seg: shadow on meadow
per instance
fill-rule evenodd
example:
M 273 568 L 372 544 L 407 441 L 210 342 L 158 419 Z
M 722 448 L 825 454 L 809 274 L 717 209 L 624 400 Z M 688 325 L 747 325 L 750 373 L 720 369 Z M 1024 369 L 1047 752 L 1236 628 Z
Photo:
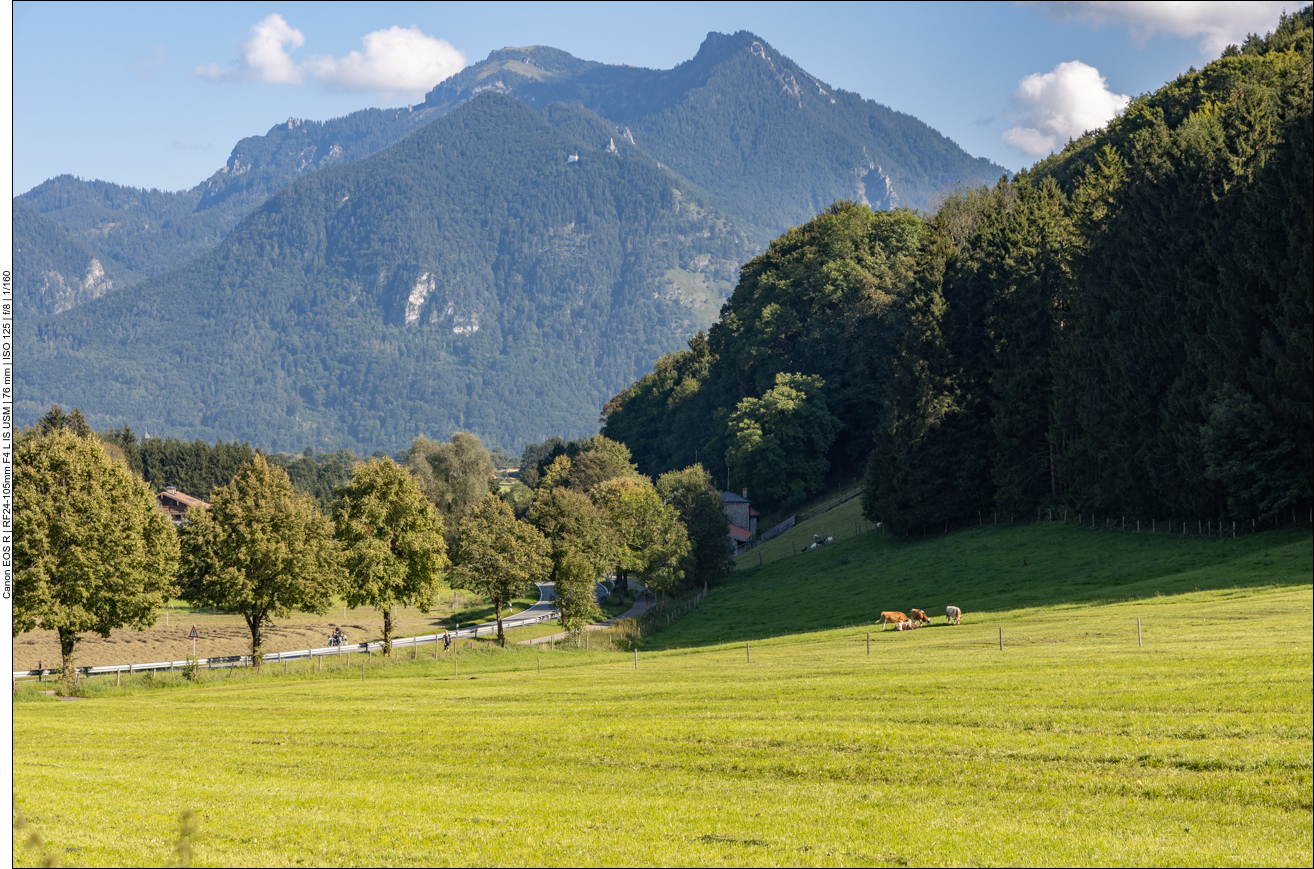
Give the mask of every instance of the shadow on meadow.
M 924 609 L 936 624 L 944 624 L 945 605 L 961 607 L 968 622 L 977 614 L 1064 605 L 1102 603 L 1218 589 L 1309 585 L 1314 564 L 1314 540 L 1308 530 L 1294 529 L 1223 538 L 1097 530 L 1045 523 L 1013 526 L 986 526 L 953 532 L 937 538 L 900 541 L 875 533 L 837 542 L 825 548 L 740 571 L 715 588 L 699 609 L 656 627 L 641 647 L 653 650 L 733 642 L 878 623 L 882 610 Z

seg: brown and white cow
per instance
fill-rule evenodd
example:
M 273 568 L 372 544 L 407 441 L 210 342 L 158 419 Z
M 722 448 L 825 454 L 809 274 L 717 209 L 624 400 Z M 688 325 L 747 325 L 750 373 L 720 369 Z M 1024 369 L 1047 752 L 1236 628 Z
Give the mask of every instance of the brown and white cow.
M 886 624 L 893 624 L 898 625 L 909 620 L 907 615 L 901 612 L 895 611 L 881 612 L 882 631 L 885 629 Z
M 947 606 L 946 611 L 947 623 L 956 625 L 960 623 L 962 613 L 961 609 L 955 606 Z
M 930 621 L 925 612 L 916 608 L 910 610 L 911 618 L 918 623 L 930 625 Z

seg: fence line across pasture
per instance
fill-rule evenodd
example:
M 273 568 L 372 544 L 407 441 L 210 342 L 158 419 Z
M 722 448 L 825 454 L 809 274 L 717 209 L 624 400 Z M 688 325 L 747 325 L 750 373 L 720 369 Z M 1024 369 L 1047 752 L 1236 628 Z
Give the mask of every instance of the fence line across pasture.
M 1285 527 L 1301 527 L 1296 510 L 1292 508 L 1291 525 L 1283 526 L 1281 518 L 1273 517 L 1271 526 L 1260 527 L 1259 520 L 1197 519 L 1172 518 L 1165 520 L 1154 517 L 1145 519 L 1118 513 L 1101 514 L 1072 511 L 1068 507 L 1037 508 L 1036 518 L 991 511 L 992 525 L 1063 524 L 1085 529 L 1164 536 L 1199 537 L 1214 539 L 1232 538 Z M 764 535 L 735 556 L 735 563 L 745 568 L 757 567 L 813 551 L 813 547 L 793 548 L 766 560 L 758 551 L 756 561 L 748 554 L 768 541 Z M 984 511 L 978 511 L 978 524 L 944 522 L 942 530 L 936 522 L 935 536 L 943 536 L 952 532 L 986 525 Z M 888 532 L 881 522 L 873 524 L 864 518 L 854 523 L 854 534 L 848 537 L 841 531 L 835 535 L 838 539 L 849 539 L 874 531 Z M 799 523 L 824 511 L 814 511 L 809 514 L 790 517 Z M 922 525 L 920 539 L 926 539 L 930 525 Z M 1310 508 L 1308 526 L 1314 528 L 1314 508 Z M 908 540 L 919 540 L 919 535 L 911 531 L 904 538 Z M 773 537 L 785 531 L 778 526 L 770 531 Z M 856 494 L 835 501 L 836 506 L 852 499 Z M 1195 529 L 1189 527 L 1194 521 Z

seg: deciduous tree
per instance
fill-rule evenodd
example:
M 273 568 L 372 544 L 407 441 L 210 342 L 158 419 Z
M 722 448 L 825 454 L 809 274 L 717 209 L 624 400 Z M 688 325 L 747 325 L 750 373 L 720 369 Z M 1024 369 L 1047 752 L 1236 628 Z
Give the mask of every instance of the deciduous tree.
M 461 518 L 488 495 L 490 481 L 496 470 L 488 452 L 478 437 L 468 432 L 455 432 L 447 443 L 439 443 L 422 436 L 416 439 L 407 454 L 407 468 L 414 477 L 425 497 L 436 506 L 442 516 L 449 538 L 455 534 Z
M 343 563 L 346 570 L 345 599 L 350 606 L 368 605 L 382 612 L 384 655 L 390 655 L 392 634 L 392 606 L 407 601 L 427 613 L 435 600 L 447 562 L 442 520 L 434 506 L 426 500 L 411 475 L 388 458 L 357 464 L 350 482 L 338 489 L 333 508 L 335 536 L 343 548 Z
M 596 583 L 619 556 L 618 540 L 606 517 L 587 496 L 561 486 L 542 493 L 529 512 L 528 518 L 543 534 L 547 542 L 562 625 L 578 636 L 583 627 L 601 616 L 596 600 Z
M 602 483 L 594 493 L 599 506 L 607 516 L 621 545 L 617 562 L 618 581 L 626 584 L 630 572 L 640 574 L 646 586 L 664 593 L 676 589 L 684 575 L 682 563 L 690 551 L 688 536 L 674 507 L 664 504 L 651 484 L 628 478 L 620 478 Z
M 763 500 L 778 503 L 799 503 L 822 488 L 829 466 L 828 451 L 839 430 L 839 423 L 829 411 L 823 391 L 824 382 L 820 376 L 783 373 L 776 375 L 775 385 L 760 398 L 743 398 L 730 418 L 726 457 L 733 478 L 743 482 Z
M 719 493 L 714 487 L 710 476 L 699 463 L 681 470 L 668 472 L 657 479 L 655 488 L 663 503 L 675 509 L 688 535 L 690 548 L 682 563 L 686 584 L 713 583 L 733 570 L 733 550 L 728 533 L 728 519 Z
M 552 567 L 547 551 L 547 543 L 540 532 L 530 523 L 516 520 L 510 506 L 490 492 L 484 500 L 462 519 L 453 553 L 452 587 L 477 591 L 493 603 L 497 624 L 499 645 L 506 646 L 501 611 L 517 595 L 531 592 L 535 582 L 547 579 Z
M 133 477 L 127 468 L 110 460 L 94 438 L 77 436 L 69 427 L 55 426 L 46 436 L 26 438 L 16 449 L 14 467 L 14 634 L 35 629 L 54 630 L 59 634 L 63 679 L 72 686 L 75 647 L 81 634 L 90 631 L 107 638 L 111 630 L 128 626 L 143 629 L 154 624 L 156 612 L 172 594 L 179 553 L 177 535 L 145 483 Z
M 296 492 L 286 473 L 258 454 L 227 484 L 213 494 L 212 510 L 192 507 L 181 531 L 182 562 L 179 576 L 183 599 L 193 604 L 216 607 L 226 612 L 242 615 L 250 632 L 253 664 L 260 665 L 264 628 L 294 610 L 317 613 L 325 612 L 343 577 L 339 549 L 332 536 L 332 525 L 309 496 Z

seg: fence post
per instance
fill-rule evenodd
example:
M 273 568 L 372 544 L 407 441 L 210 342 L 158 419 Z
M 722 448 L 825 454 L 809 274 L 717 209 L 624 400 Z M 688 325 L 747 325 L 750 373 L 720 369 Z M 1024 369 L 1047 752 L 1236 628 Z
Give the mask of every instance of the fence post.
M 1003 645 L 1002 647 L 1002 626 L 999 629 L 999 648 L 1002 652 Z
M 868 657 L 870 654 L 870 630 L 866 634 L 866 653 Z
M 638 670 L 637 669 L 638 659 L 638 653 L 637 648 L 634 651 L 634 669 Z
M 1143 647 L 1142 636 L 1141 624 L 1141 620 L 1138 616 L 1137 620 L 1138 636 L 1138 647 Z
M 751 654 L 750 641 L 746 641 L 746 663 L 751 663 Z

